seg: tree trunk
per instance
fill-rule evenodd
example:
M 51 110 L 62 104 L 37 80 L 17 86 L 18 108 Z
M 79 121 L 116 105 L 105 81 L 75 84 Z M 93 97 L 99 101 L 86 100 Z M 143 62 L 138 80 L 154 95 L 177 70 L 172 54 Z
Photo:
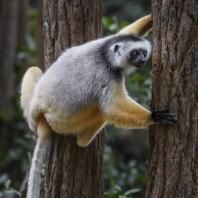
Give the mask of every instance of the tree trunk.
M 23 50 L 28 48 L 28 43 L 27 39 L 29 34 L 29 28 L 28 13 L 29 5 L 28 1 L 17 0 L 19 1 L 15 0 L 18 4 L 17 6 L 18 8 L 18 17 L 17 34 L 17 47 L 18 47 Z M 29 64 L 28 62 L 28 58 L 27 56 L 27 60 L 23 62 L 23 67 L 27 69 Z
M 14 93 L 14 67 L 15 51 L 17 39 L 17 25 L 18 9 L 18 5 L 13 2 L 2 0 L 4 1 L 0 1 L 0 150 L 4 152 L 11 146 L 6 142 L 10 142 L 9 125 L 14 113 L 14 105 L 13 101 Z
M 37 0 L 38 17 L 36 37 L 37 51 L 37 66 L 43 71 L 45 70 L 44 59 L 44 44 L 43 27 L 43 1 L 41 0 Z
M 64 136 L 53 133 L 50 139 L 46 163 L 45 197 L 54 198 L 66 198 L 103 198 L 103 156 L 105 137 L 105 130 L 102 130 L 99 134 L 89 146 L 84 148 L 77 146 L 75 136 Z M 91 1 L 87 0 L 82 1 L 76 0 L 71 1 L 61 0 L 56 0 L 52 1 L 48 0 L 44 0 L 43 8 L 44 14 L 44 37 L 45 41 L 44 45 L 45 49 L 45 59 L 46 67 L 49 67 L 66 48 L 86 42 L 102 36 L 101 17 L 101 0 L 95 0 Z
M 178 118 L 178 122 L 172 126 L 162 124 L 150 127 L 150 154 L 148 180 L 146 198 L 193 198 L 198 197 L 198 120 L 198 2 L 195 0 L 179 0 L 175 1 L 165 0 L 152 0 L 153 18 L 153 38 L 154 43 L 153 50 L 153 77 L 152 82 L 153 86 L 152 95 L 152 104 L 156 109 L 160 109 L 166 107 L 170 108 L 170 112 L 175 112 Z

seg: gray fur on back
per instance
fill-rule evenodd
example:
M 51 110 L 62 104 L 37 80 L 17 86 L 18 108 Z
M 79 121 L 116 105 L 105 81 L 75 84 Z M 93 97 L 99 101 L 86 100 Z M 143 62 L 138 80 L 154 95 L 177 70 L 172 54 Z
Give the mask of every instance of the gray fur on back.
M 110 102 L 115 93 L 108 94 L 110 89 L 112 90 L 113 86 L 115 86 L 115 82 L 119 82 L 119 84 L 123 84 L 124 80 L 123 75 L 122 68 L 116 67 L 114 69 L 115 55 L 110 50 L 111 46 L 117 43 L 121 43 L 126 44 L 124 50 L 127 52 L 133 48 L 133 43 L 138 42 L 149 42 L 141 38 L 130 35 L 117 35 L 96 40 L 79 46 L 73 47 L 65 51 L 51 66 L 44 74 L 38 83 L 36 87 L 34 96 L 43 108 L 49 108 L 51 107 L 59 110 L 61 114 L 65 116 L 70 115 L 85 108 L 87 106 L 97 101 L 102 109 L 105 102 Z

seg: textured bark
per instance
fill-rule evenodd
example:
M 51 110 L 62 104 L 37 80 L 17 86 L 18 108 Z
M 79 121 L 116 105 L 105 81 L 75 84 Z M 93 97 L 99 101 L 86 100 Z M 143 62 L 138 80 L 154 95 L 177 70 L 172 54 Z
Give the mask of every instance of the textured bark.
M 105 136 L 105 130 L 102 130 L 88 147 L 84 148 L 77 146 L 75 137 L 71 136 L 64 136 L 53 133 L 50 139 L 49 148 L 46 163 L 45 197 L 54 198 L 52 197 L 59 198 L 63 197 L 72 198 L 103 198 L 103 155 Z M 43 8 L 44 14 L 44 37 L 45 41 L 44 45 L 45 51 L 45 59 L 46 67 L 49 67 L 66 48 L 86 42 L 102 36 L 101 17 L 101 0 L 95 0 L 91 1 L 87 0 L 82 1 L 78 0 L 69 1 L 65 0 L 56 0 L 52 1 L 48 0 L 44 0 Z
M 157 109 L 165 107 L 169 107 L 171 112 L 175 112 L 178 118 L 178 122 L 172 126 L 160 124 L 156 126 L 150 127 L 150 157 L 147 190 L 146 198 L 193 198 L 198 197 L 198 120 L 198 11 L 198 4 L 197 0 L 173 0 L 152 0 L 153 18 L 153 36 L 154 40 L 153 53 L 153 75 L 152 82 L 153 86 L 152 95 L 152 105 Z
M 39 66 L 39 68 L 43 71 L 45 70 L 44 59 L 44 44 L 43 27 L 43 1 L 41 0 L 37 0 L 38 16 L 37 31 L 36 35 L 37 49 L 37 66 Z

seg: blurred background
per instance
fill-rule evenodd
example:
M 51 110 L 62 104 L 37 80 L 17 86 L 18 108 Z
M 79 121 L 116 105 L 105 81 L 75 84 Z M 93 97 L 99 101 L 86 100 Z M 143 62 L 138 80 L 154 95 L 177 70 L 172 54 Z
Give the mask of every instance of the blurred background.
M 42 30 L 42 1 L 24 0 L 1 0 L 0 3 L 0 197 L 12 198 L 13 197 L 25 197 L 27 174 L 29 168 L 31 156 L 35 145 L 36 136 L 28 128 L 26 123 L 22 116 L 22 113 L 19 107 L 19 94 L 20 84 L 23 74 L 30 66 L 37 65 L 44 71 L 43 39 Z M 107 126 L 107 137 L 104 157 L 105 161 L 105 198 L 118 198 L 123 194 L 122 198 L 129 197 L 143 198 L 145 193 L 147 168 L 148 162 L 148 129 L 134 130 L 128 130 L 118 129 L 112 126 Z M 141 17 L 151 13 L 151 2 L 142 0 L 103 0 L 103 32 L 104 36 L 116 33 L 122 28 Z M 126 86 L 130 96 L 139 103 L 147 108 L 151 97 L 151 59 L 145 67 L 139 70 L 134 68 L 130 68 L 125 72 L 126 80 Z M 150 33 L 147 38 L 152 42 L 152 36 Z

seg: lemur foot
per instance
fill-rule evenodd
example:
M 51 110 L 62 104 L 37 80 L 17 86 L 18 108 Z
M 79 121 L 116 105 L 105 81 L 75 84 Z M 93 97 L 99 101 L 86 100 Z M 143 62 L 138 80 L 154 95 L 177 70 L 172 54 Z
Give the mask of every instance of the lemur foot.
M 150 106 L 150 110 L 152 113 L 152 119 L 154 123 L 162 123 L 175 124 L 173 123 L 177 121 L 177 119 L 174 113 L 169 113 L 169 109 L 167 108 L 166 108 L 159 110 L 155 111 L 152 107 L 150 103 L 149 106 Z

